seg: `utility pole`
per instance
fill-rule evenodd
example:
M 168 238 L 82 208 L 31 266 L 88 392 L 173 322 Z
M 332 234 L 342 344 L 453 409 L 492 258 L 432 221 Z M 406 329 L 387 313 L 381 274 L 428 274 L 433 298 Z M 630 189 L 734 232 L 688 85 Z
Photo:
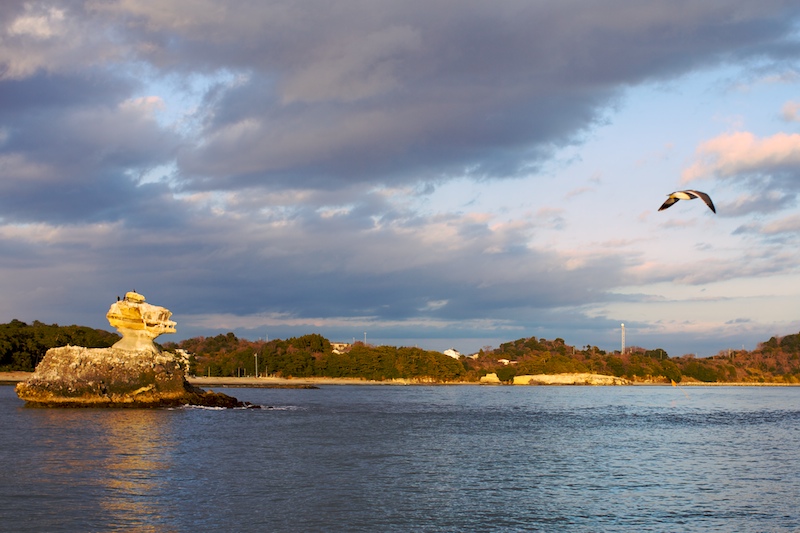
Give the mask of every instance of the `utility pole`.
M 621 354 L 625 354 L 625 327 L 623 322 L 621 325 Z
M 259 377 L 258 364 L 258 352 L 256 352 L 254 353 L 255 361 L 255 377 L 257 378 Z

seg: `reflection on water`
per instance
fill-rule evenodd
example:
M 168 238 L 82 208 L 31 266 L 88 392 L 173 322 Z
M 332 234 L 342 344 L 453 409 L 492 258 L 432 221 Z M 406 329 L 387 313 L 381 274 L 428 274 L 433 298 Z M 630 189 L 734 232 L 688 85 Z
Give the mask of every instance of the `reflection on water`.
M 98 419 L 98 431 L 106 451 L 105 457 L 97 459 L 97 471 L 104 479 L 106 490 L 99 506 L 112 523 L 129 525 L 141 531 L 145 525 L 164 523 L 162 511 L 165 503 L 157 500 L 158 495 L 162 493 L 171 467 L 170 461 L 175 441 L 169 437 L 169 429 L 162 414 L 151 410 L 118 410 L 105 417 Z
M 24 461 L 15 465 L 18 474 L 24 477 L 31 492 L 13 495 L 20 500 L 18 509 L 24 513 L 14 519 L 24 521 L 25 508 L 38 514 L 42 507 L 48 508 L 55 502 L 64 501 L 63 507 L 51 510 L 50 515 L 31 530 L 59 529 L 78 530 L 85 528 L 93 530 L 165 531 L 160 527 L 170 519 L 165 513 L 172 506 L 160 498 L 169 479 L 175 442 L 172 436 L 168 418 L 161 412 L 154 410 L 122 409 L 37 409 L 19 408 L 33 425 L 33 432 L 23 445 L 27 454 L 33 454 L 31 463 L 25 463 L 24 458 L 12 452 L 8 460 L 12 462 Z

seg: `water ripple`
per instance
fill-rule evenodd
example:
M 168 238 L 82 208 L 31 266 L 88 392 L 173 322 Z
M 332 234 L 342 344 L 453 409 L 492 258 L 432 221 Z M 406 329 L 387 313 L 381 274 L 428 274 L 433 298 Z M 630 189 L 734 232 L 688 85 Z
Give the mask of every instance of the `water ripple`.
M 800 529 L 796 503 L 800 498 L 800 388 L 692 388 L 686 395 L 669 387 L 339 387 L 310 390 L 240 389 L 236 396 L 261 408 L 241 410 L 177 409 L 172 410 L 24 409 L 9 387 L 0 387 L 0 459 L 6 467 L 0 474 L 0 524 L 14 524 L 14 531 L 564 531 L 792 531 Z

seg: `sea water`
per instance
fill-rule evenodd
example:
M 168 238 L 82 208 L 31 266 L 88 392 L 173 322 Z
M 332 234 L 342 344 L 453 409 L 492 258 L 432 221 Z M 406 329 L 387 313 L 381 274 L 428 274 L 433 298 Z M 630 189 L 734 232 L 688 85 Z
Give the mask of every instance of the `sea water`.
M 453 386 L 325 386 L 315 390 L 267 389 L 226 389 L 229 394 L 257 405 L 258 409 L 222 410 L 191 408 L 144 410 L 108 409 L 37 409 L 24 407 L 11 387 L 0 387 L 0 530 L 20 532 L 97 531 L 189 532 L 310 531 L 759 531 L 800 531 L 800 387 L 561 387 Z

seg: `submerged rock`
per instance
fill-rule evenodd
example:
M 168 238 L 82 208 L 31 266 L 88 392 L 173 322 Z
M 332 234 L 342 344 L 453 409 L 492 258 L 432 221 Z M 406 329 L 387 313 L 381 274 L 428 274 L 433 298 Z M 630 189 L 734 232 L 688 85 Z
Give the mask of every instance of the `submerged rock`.
M 160 351 L 152 341 L 160 334 L 175 332 L 175 322 L 170 320 L 171 313 L 166 309 L 144 303 L 144 297 L 134 292 L 129 292 L 124 299 L 111 306 L 107 318 L 123 334 L 123 339 L 110 348 L 91 348 L 68 346 L 49 349 L 28 380 L 16 384 L 16 394 L 30 406 L 49 407 L 167 407 L 185 405 L 213 407 L 246 407 L 245 403 L 224 394 L 205 391 L 188 383 L 182 363 L 174 354 Z

